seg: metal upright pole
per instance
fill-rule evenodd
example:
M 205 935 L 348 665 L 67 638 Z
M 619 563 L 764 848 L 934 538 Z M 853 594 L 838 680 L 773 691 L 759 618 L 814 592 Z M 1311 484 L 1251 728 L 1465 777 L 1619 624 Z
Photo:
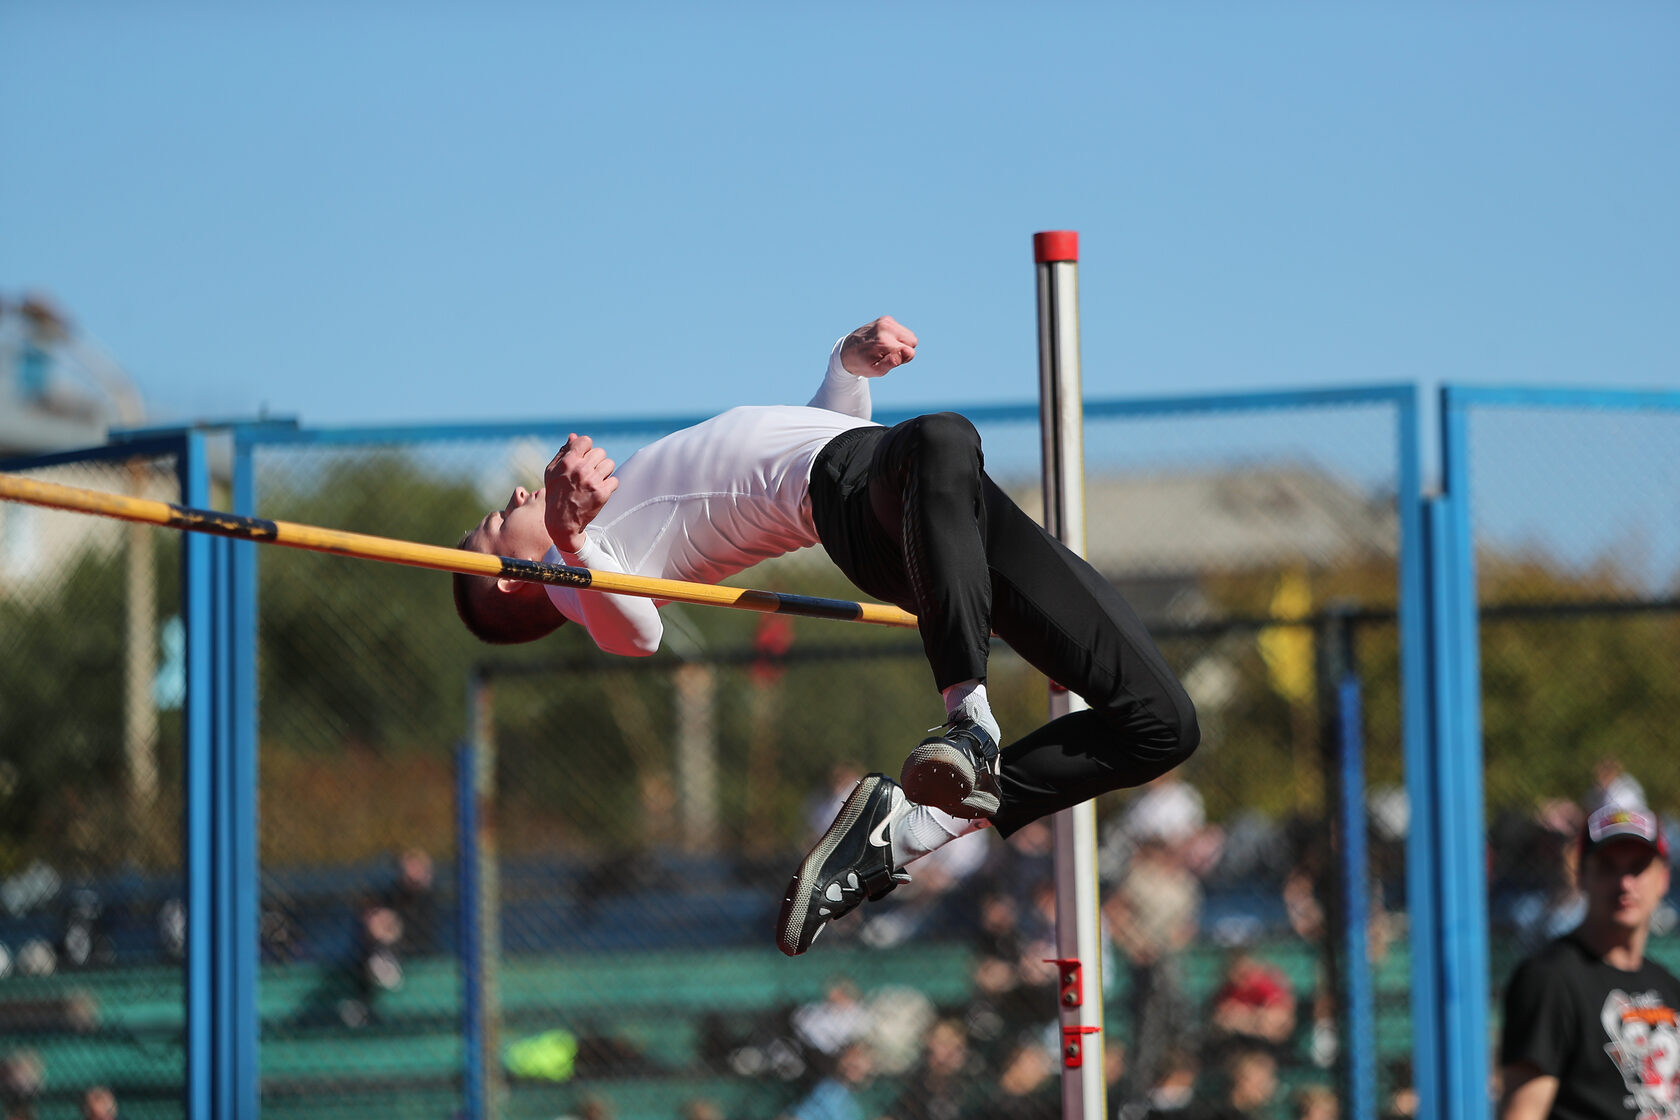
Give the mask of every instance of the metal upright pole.
M 1095 808 L 1087 801 L 1053 816 L 1063 1100 L 1063 1120 L 1102 1120 L 1106 1113 L 1103 1047 Z M 1046 528 L 1077 554 L 1084 554 L 1082 411 L 1077 294 L 1078 236 L 1073 230 L 1035 233 L 1034 245 L 1037 274 L 1044 513 Z M 1086 708 L 1083 700 L 1051 681 L 1050 714 L 1052 719 Z
M 475 898 L 461 898 L 460 905 L 473 911 L 470 919 L 477 925 L 476 959 L 467 966 L 474 975 L 473 1013 L 476 1017 L 477 1084 L 467 1086 L 477 1093 L 478 1116 L 493 1118 L 501 1115 L 506 1091 L 500 1067 L 500 1038 L 501 1016 L 500 983 L 501 932 L 499 906 L 501 894 L 494 794 L 497 760 L 493 708 L 493 686 L 488 672 L 474 671 L 469 687 L 468 739 L 473 767 L 470 783 L 474 803 L 475 833 L 469 841 L 475 855 Z
M 464 741 L 456 748 L 455 761 L 456 831 L 457 955 L 461 981 L 461 1029 L 463 1045 L 463 1120 L 487 1120 L 484 1093 L 485 1077 L 483 979 L 484 972 L 479 903 L 479 805 L 477 752 L 472 744 Z

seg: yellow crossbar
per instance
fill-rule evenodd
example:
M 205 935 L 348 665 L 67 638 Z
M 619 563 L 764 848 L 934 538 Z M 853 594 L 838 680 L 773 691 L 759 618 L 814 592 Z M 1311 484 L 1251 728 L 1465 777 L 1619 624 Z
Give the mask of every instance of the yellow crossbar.
M 0 473 L 0 499 L 189 531 L 429 569 L 506 578 L 670 601 L 913 628 L 917 617 L 894 606 L 795 595 L 617 573 L 496 556 L 458 549 L 189 507 Z

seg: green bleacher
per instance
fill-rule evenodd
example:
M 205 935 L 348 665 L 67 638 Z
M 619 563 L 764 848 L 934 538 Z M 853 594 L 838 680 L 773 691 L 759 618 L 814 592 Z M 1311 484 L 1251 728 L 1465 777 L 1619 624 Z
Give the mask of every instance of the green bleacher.
M 832 977 L 849 976 L 868 992 L 895 985 L 919 990 L 941 1009 L 957 1009 L 969 1000 L 972 952 L 966 946 L 934 944 L 877 951 L 829 945 L 793 961 L 765 948 L 510 959 L 499 976 L 504 1045 L 558 1027 L 581 1037 L 612 1039 L 637 1062 L 625 1076 L 579 1076 L 567 1082 L 517 1082 L 506 1105 L 508 1117 L 552 1118 L 572 1111 L 590 1095 L 608 1102 L 617 1120 L 673 1120 L 688 1099 L 710 1099 L 732 1116 L 773 1116 L 789 1102 L 794 1087 L 772 1080 L 720 1076 L 701 1056 L 708 1030 L 767 1016 L 820 997 Z M 321 965 L 265 966 L 260 980 L 261 1069 L 264 1117 L 451 1117 L 458 1108 L 463 1045 L 458 1031 L 459 979 L 452 957 L 406 961 L 403 986 L 378 996 L 373 1021 L 354 1029 L 319 1016 L 323 992 L 331 992 L 332 972 Z M 180 1116 L 177 1093 L 184 1077 L 182 980 L 180 969 L 163 967 L 0 980 L 0 1054 L 27 1044 L 46 1064 L 48 1096 L 40 1120 L 73 1119 L 73 1094 L 96 1081 L 115 1086 L 127 1117 Z M 1377 968 L 1379 1054 L 1385 1059 L 1409 1052 L 1409 974 L 1403 946 L 1396 945 Z M 6 1004 L 69 998 L 76 994 L 97 1008 L 94 1029 L 16 1037 L 3 1030 Z M 1293 981 L 1305 1014 L 1321 963 L 1313 947 L 1297 940 L 1260 945 L 1258 955 L 1278 965 Z M 1225 954 L 1214 946 L 1198 946 L 1185 959 L 1190 997 L 1201 1007 L 1217 985 Z M 1127 1038 L 1124 967 L 1111 980 L 1108 1022 L 1116 1038 Z M 1285 1070 L 1285 1083 L 1327 1079 L 1324 1070 Z M 896 1087 L 883 1082 L 875 1092 L 889 1097 Z

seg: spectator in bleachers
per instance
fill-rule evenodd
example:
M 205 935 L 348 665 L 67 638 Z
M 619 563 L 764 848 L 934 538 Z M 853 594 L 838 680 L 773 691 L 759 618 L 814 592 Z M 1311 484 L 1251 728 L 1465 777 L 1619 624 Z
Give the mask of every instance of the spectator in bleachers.
M 1290 1115 L 1292 1120 L 1339 1120 L 1339 1101 L 1333 1090 L 1324 1085 L 1314 1084 L 1303 1086 L 1292 1095 Z
M 261 957 L 265 962 L 278 963 L 289 963 L 298 959 L 301 954 L 302 930 L 297 920 L 291 913 L 287 902 L 263 904 L 259 912 L 258 932 Z
M 1315 1065 L 1326 1070 L 1334 1065 L 1340 1048 L 1340 1033 L 1336 1015 L 1336 1002 L 1328 971 L 1321 962 L 1315 969 L 1314 987 L 1309 1000 L 1311 1017 L 1305 1037 L 1306 1057 Z
M 88 1088 L 83 1095 L 81 1105 L 82 1120 L 118 1120 L 119 1114 L 116 1096 L 109 1087 L 101 1085 Z
M 1021 941 L 1018 906 L 1010 894 L 994 890 L 986 893 L 980 900 L 975 936 L 976 949 L 980 953 L 1005 959 L 1014 959 L 1019 952 Z
M 356 931 L 359 968 L 357 974 L 358 988 L 363 998 L 370 1001 L 380 992 L 401 987 L 403 976 L 400 961 L 396 954 L 396 947 L 402 937 L 403 929 L 401 918 L 391 909 L 378 900 L 365 900 L 359 909 Z
M 904 1081 L 904 1089 L 884 1114 L 885 1120 L 966 1120 L 983 1082 L 979 1075 L 979 1064 L 969 1047 L 967 1033 L 962 1023 L 954 1018 L 938 1021 L 927 1035 L 926 1048 L 919 1064 Z
M 908 985 L 888 985 L 869 994 L 866 1000 L 870 1015 L 870 1029 L 864 1040 L 870 1044 L 878 1074 L 891 1077 L 903 1076 L 923 1058 L 928 1033 L 938 1021 L 938 1013 L 933 1003 L 923 991 Z
M 1221 1055 L 1234 1048 L 1262 1048 L 1279 1055 L 1295 1031 L 1297 999 L 1291 981 L 1280 969 L 1261 960 L 1247 949 L 1238 949 L 1230 955 L 1219 985 L 1209 1001 L 1209 1044 L 1212 1054 Z
M 1396 1086 L 1389 1095 L 1380 1112 L 1381 1120 L 1411 1120 L 1418 1115 L 1419 1097 L 1413 1082 L 1413 1072 L 1410 1059 L 1402 1057 L 1388 1062 L 1385 1080 L 1390 1084 Z
M 156 923 L 159 945 L 163 953 L 171 960 L 182 960 L 185 956 L 186 934 L 186 916 L 184 902 L 178 898 L 168 898 L 160 905 L 156 917 Z
M 1055 1120 L 1061 1113 L 1060 1090 L 1053 1059 L 1042 1043 L 1030 1037 L 1016 1043 L 1007 1054 L 999 1072 L 994 1093 L 972 1114 L 979 1120 Z
M 1110 1117 L 1117 1117 L 1119 1104 L 1124 1098 L 1129 1070 L 1127 1048 L 1125 1044 L 1118 1036 L 1110 1035 L 1103 1040 L 1103 1054 L 1105 1095 Z M 1105 976 L 1112 970 L 1105 968 Z
M 1324 899 L 1329 875 L 1329 845 L 1322 821 L 1311 819 L 1295 819 L 1288 826 L 1291 861 L 1282 886 L 1282 899 L 1291 929 L 1304 940 L 1317 944 L 1326 936 Z
M 979 953 L 973 967 L 973 993 L 964 1014 L 971 1040 L 987 1062 L 999 1066 L 1005 1059 L 1005 1050 L 1021 1035 L 1050 1025 L 1055 1018 L 1057 967 L 1044 958 L 1055 958 L 1053 915 L 1053 883 L 1041 881 L 1024 920 L 1017 917 L 1017 908 L 1012 898 L 997 893 L 988 897 Z
M 1575 929 L 1584 914 L 1585 901 L 1579 889 L 1577 837 L 1585 817 L 1578 807 L 1566 799 L 1543 800 L 1527 823 L 1524 833 L 1525 840 L 1514 857 L 1528 866 L 1515 870 L 1529 888 L 1516 897 L 1508 914 L 1522 948 L 1529 952 Z
M 1038 883 L 1032 895 L 1032 905 L 1022 926 L 1023 941 L 1016 960 L 1020 981 L 1032 1006 L 1045 1015 L 1056 1006 L 1059 972 L 1054 960 L 1058 955 L 1056 923 L 1056 889 L 1054 880 L 1047 878 Z
M 579 1099 L 573 1116 L 560 1118 L 562 1120 L 613 1120 L 614 1112 L 610 1103 L 602 1097 L 591 1094 Z
M 1172 851 L 1184 866 L 1199 877 L 1204 877 L 1219 860 L 1224 842 L 1224 830 L 1207 822 L 1201 793 L 1175 771 L 1169 771 L 1142 788 L 1119 819 L 1119 838 L 1134 848 L 1144 842 L 1159 842 Z
M 430 954 L 438 951 L 440 930 L 434 886 L 434 867 L 432 857 L 423 849 L 411 847 L 397 855 L 395 880 L 385 894 L 384 903 L 398 918 L 401 926 L 398 944 L 404 956 Z
M 1191 1048 L 1173 1044 L 1164 1051 L 1158 1063 L 1158 1071 L 1151 1081 L 1142 1085 L 1142 1092 L 1134 1099 L 1120 1100 L 1114 1111 L 1115 1120 L 1198 1120 L 1201 1114 L 1196 1101 L 1196 1089 L 1199 1067 Z
M 65 897 L 58 946 L 60 959 L 67 970 L 111 963 L 112 951 L 103 901 L 94 889 L 83 887 L 68 891 Z
M 346 975 L 322 995 L 335 998 L 338 1018 L 350 1027 L 366 1026 L 376 1013 L 380 994 L 400 988 L 404 981 L 404 957 L 412 953 L 434 952 L 438 946 L 438 922 L 432 888 L 433 864 L 428 854 L 419 849 L 408 849 L 397 857 L 394 877 L 386 888 L 368 891 L 357 904 L 352 933 L 353 948 Z
M 1256 1120 L 1270 1115 L 1279 1087 L 1276 1059 L 1268 1052 L 1258 1049 L 1235 1050 L 1225 1062 L 1226 1087 L 1223 1095 L 1211 1111 L 1209 1120 Z
M 33 1050 L 24 1049 L 12 1052 L 0 1060 L 0 1100 L 11 1113 L 31 1114 L 36 1100 L 45 1086 L 46 1071 L 44 1063 L 38 1053 Z
M 837 1056 L 831 1073 L 821 1079 L 807 1095 L 789 1109 L 782 1120 L 866 1120 L 859 1092 L 869 1083 L 874 1073 L 873 1053 L 867 1043 L 853 1042 L 845 1047 Z
M 864 1037 L 870 1029 L 870 1016 L 856 984 L 846 976 L 831 977 L 821 999 L 797 1006 L 790 1016 L 790 1026 L 795 1037 L 806 1049 L 831 1060 L 835 1059 L 846 1047 Z
M 1014 1003 L 1019 986 L 1014 966 L 1014 957 L 1003 957 L 983 952 L 975 957 L 971 972 L 971 996 L 964 1010 L 964 1023 L 972 1043 L 989 1062 L 1002 1060 L 1002 1049 L 1013 1035 L 1020 1020 Z
M 1156 840 L 1174 848 L 1181 848 L 1193 840 L 1206 824 L 1204 803 L 1200 793 L 1175 771 L 1169 771 L 1143 787 L 1128 806 L 1122 819 L 1124 831 L 1133 841 Z
M 1006 895 L 1013 901 L 1019 915 L 1029 908 L 1037 884 L 1054 876 L 1054 834 L 1048 821 L 1040 820 L 1026 824 L 1005 842 L 991 845 L 988 861 L 980 876 L 987 882 L 989 891 Z
M 1202 896 L 1198 880 L 1184 868 L 1166 844 L 1151 840 L 1140 844 L 1123 879 L 1105 899 L 1102 909 L 1110 937 L 1125 959 L 1131 973 L 1131 1036 L 1135 1041 L 1131 1060 L 1135 1076 L 1142 1084 L 1153 1084 L 1168 1045 L 1191 1038 L 1195 1034 L 1182 971 L 1182 954 L 1197 932 Z

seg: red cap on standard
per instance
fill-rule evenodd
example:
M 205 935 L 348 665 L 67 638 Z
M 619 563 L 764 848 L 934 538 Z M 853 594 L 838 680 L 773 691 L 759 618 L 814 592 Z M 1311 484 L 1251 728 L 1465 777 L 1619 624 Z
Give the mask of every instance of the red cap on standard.
M 1035 232 L 1033 239 L 1036 263 L 1043 263 L 1078 260 L 1078 234 L 1076 230 Z

